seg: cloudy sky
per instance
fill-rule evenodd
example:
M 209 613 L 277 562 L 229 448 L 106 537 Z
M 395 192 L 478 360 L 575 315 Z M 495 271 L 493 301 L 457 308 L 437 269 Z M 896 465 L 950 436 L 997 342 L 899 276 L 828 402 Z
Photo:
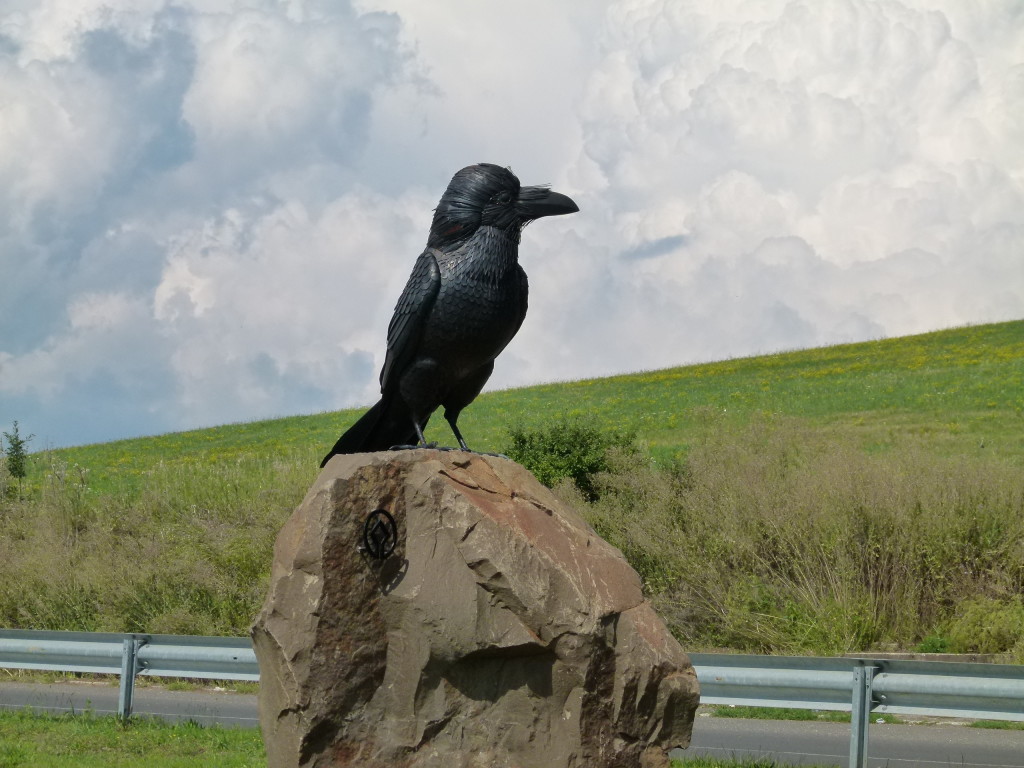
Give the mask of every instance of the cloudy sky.
M 582 212 L 527 228 L 520 259 L 531 279 L 531 311 L 520 334 L 498 361 L 492 388 L 591 376 L 1024 317 L 1024 6 L 1017 0 L 755 0 L 516 2 L 385 0 L 5 0 L 0 9 L 0 428 L 17 419 L 35 449 L 366 404 L 375 400 L 388 318 L 429 227 L 431 210 L 455 170 L 481 160 L 510 166 L 526 184 L 548 183 L 577 199 Z

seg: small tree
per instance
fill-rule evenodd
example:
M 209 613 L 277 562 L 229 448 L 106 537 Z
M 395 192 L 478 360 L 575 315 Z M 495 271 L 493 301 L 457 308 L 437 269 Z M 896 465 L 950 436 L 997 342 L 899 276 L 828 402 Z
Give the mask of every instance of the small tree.
M 27 452 L 25 447 L 35 435 L 22 438 L 19 431 L 18 421 L 14 420 L 12 432 L 2 432 L 7 444 L 4 450 L 7 470 L 10 475 L 18 480 L 19 496 L 21 491 L 21 484 L 27 473 Z
M 563 415 L 552 420 L 544 426 L 534 429 L 527 429 L 519 425 L 508 427 L 509 442 L 504 453 L 533 473 L 542 484 L 551 487 L 564 478 L 570 478 L 589 501 L 595 501 L 600 494 L 594 477 L 599 473 L 609 471 L 608 453 L 613 447 L 636 453 L 635 433 L 601 429 L 596 420 Z

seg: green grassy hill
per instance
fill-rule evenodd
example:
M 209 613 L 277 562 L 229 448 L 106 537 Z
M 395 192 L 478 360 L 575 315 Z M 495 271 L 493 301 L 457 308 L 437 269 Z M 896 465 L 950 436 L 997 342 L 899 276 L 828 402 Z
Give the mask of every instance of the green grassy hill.
M 509 424 L 535 427 L 560 414 L 591 415 L 605 427 L 636 432 L 657 458 L 683 454 L 701 430 L 702 417 L 692 412 L 712 410 L 727 414 L 730 420 L 742 421 L 757 413 L 773 413 L 802 418 L 825 430 L 856 436 L 867 450 L 880 450 L 914 443 L 944 455 L 977 455 L 993 453 L 1024 458 L 1024 320 L 941 331 L 914 336 L 805 350 L 601 378 L 484 393 L 462 416 L 463 431 L 475 450 L 497 451 L 504 447 Z M 363 409 L 232 425 L 53 451 L 55 459 L 89 468 L 96 483 L 135 477 L 161 463 L 218 463 L 245 457 L 321 456 Z M 455 442 L 439 415 L 432 422 L 426 436 L 445 445 Z
M 586 416 L 602 429 L 635 433 L 652 462 L 621 454 L 597 481 L 600 497 L 587 504 L 568 486 L 560 490 L 582 506 L 595 526 L 630 557 L 676 634 L 693 649 L 722 646 L 748 650 L 831 652 L 916 643 L 1024 652 L 1024 394 L 1024 320 L 920 335 L 484 394 L 459 421 L 473 448 L 505 450 L 510 425 L 533 431 L 563 417 Z M 360 410 L 227 426 L 35 454 L 22 497 L 0 473 L 0 625 L 68 629 L 226 634 L 244 632 L 264 593 L 273 537 L 315 476 L 320 457 Z M 447 424 L 436 417 L 427 438 L 451 445 Z

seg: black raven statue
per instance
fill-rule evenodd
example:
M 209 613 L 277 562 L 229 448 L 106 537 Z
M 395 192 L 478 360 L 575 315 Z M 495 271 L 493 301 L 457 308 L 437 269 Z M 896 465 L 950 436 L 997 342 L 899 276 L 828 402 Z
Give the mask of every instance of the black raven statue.
M 432 413 L 440 406 L 462 450 L 469 450 L 456 422 L 462 410 L 476 398 L 492 373 L 494 360 L 518 332 L 527 311 L 528 281 L 517 259 L 522 227 L 540 217 L 573 213 L 580 209 L 569 197 L 539 186 L 523 187 L 511 170 L 492 164 L 476 164 L 456 172 L 435 210 L 426 248 L 418 258 L 388 326 L 386 358 L 380 375 L 382 399 L 345 432 L 324 459 L 321 468 L 335 455 L 384 450 L 401 445 L 426 445 L 423 431 Z

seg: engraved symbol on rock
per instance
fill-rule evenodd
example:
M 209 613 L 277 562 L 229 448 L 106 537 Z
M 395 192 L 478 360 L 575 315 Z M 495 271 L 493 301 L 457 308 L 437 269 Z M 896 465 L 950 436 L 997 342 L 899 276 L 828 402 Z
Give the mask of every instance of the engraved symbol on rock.
M 379 509 L 370 513 L 366 519 L 363 532 L 363 545 L 361 549 L 374 558 L 380 560 L 386 559 L 394 550 L 398 540 L 397 525 L 392 515 L 387 511 Z

